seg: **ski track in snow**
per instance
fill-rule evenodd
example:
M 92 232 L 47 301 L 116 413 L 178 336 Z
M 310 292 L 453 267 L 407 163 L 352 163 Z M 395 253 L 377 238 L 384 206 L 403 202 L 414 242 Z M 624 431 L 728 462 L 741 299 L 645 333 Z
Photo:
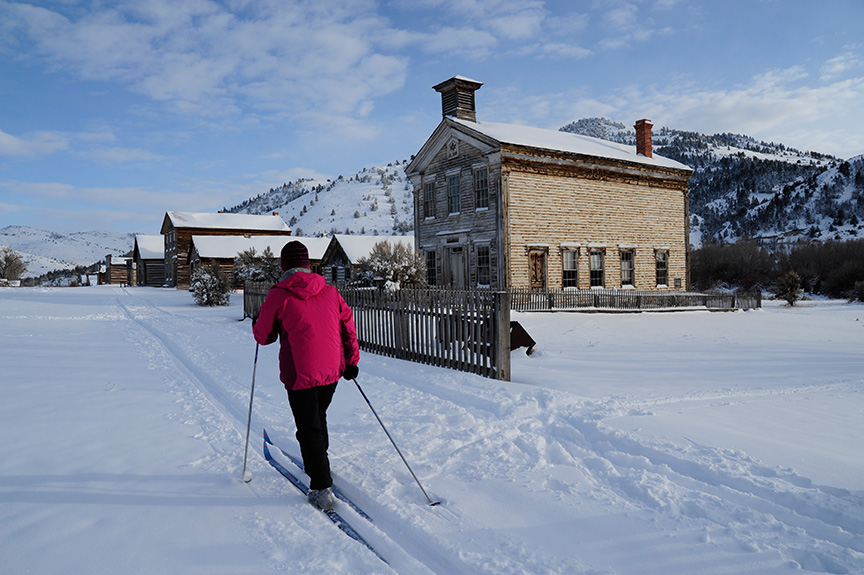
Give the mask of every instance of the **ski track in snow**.
M 139 343 L 143 351 L 159 362 L 169 362 L 177 368 L 182 377 L 173 383 L 174 392 L 180 396 L 189 418 L 204 429 L 204 435 L 197 437 L 210 443 L 215 452 L 214 461 L 209 462 L 209 467 L 217 466 L 222 471 L 236 467 L 237 433 L 245 442 L 245 428 L 248 410 L 248 392 L 243 396 L 226 388 L 227 379 L 221 377 L 217 362 L 207 351 L 196 346 L 194 341 L 180 342 L 173 333 L 187 333 L 187 329 L 177 330 L 178 316 L 164 311 L 143 298 L 135 297 L 135 303 L 128 304 L 118 297 L 115 302 L 122 313 L 151 340 L 148 344 Z M 339 510 L 352 519 L 351 524 L 379 548 L 389 551 L 391 564 L 404 566 L 414 573 L 451 573 L 455 575 L 471 573 L 458 565 L 458 560 L 448 561 L 445 553 L 430 552 L 422 534 L 407 532 L 405 523 L 389 523 L 390 535 L 378 527 L 388 525 L 387 521 L 376 521 L 372 527 L 354 511 Z M 272 525 L 258 527 L 263 541 L 283 541 L 284 530 Z M 249 454 L 255 457 L 259 450 L 260 434 L 251 433 Z M 248 325 L 244 325 L 245 330 L 237 332 L 245 336 L 236 338 L 239 344 L 249 344 Z M 206 329 L 208 325 L 184 318 L 183 321 L 199 329 Z M 433 565 L 433 570 L 423 567 L 424 563 Z
M 709 394 L 657 398 L 650 402 L 618 398 L 584 399 L 553 390 L 448 374 L 445 370 L 416 366 L 417 378 L 397 382 L 383 376 L 360 376 L 358 380 L 415 465 L 414 469 L 434 498 L 435 477 L 446 476 L 459 480 L 470 490 L 499 484 L 536 494 L 543 505 L 566 504 L 566 496 L 582 492 L 597 502 L 617 505 L 630 514 L 647 510 L 665 517 L 680 529 L 701 532 L 701 543 L 722 546 L 731 542 L 750 552 L 779 553 L 786 561 L 810 571 L 832 573 L 864 572 L 864 498 L 847 490 L 817 485 L 791 470 L 768 467 L 735 450 L 714 448 L 693 442 L 686 446 L 645 439 L 610 427 L 603 420 L 622 415 L 650 414 L 653 409 L 687 401 L 734 402 L 750 396 L 802 393 L 802 387 L 719 391 Z M 355 527 L 392 558 L 393 571 L 448 574 L 502 573 L 598 573 L 573 560 L 551 557 L 510 535 L 485 533 L 482 518 L 472 517 L 457 504 L 428 509 L 418 502 L 417 488 L 368 411 L 359 410 L 354 421 L 331 423 L 331 453 L 336 481 L 375 520 L 372 528 L 352 512 L 346 512 Z M 201 437 L 213 447 L 213 458 L 199 465 L 239 475 L 237 445 L 244 440 L 250 380 L 232 376 L 249 368 L 233 366 L 233 359 L 212 354 L 194 338 L 180 337 L 215 327 L 208 321 L 165 311 L 141 296 L 124 290 L 115 304 L 134 327 L 130 337 L 155 366 L 173 365 L 177 370 L 171 385 L 189 418 L 203 429 Z M 275 443 L 290 450 L 290 416 L 284 396 L 272 400 L 263 392 L 253 420 L 269 420 Z M 246 522 L 260 540 L 283 545 L 299 526 L 284 527 L 250 515 Z M 262 474 L 259 422 L 255 422 L 249 448 L 254 470 Z M 251 349 L 248 323 L 238 324 L 220 335 Z M 278 481 L 258 482 L 252 490 L 267 498 L 281 491 Z M 374 373 L 384 373 L 397 361 L 364 354 L 364 362 L 377 365 Z M 700 573 L 722 573 L 707 558 L 697 565 Z M 814 385 L 808 390 L 825 392 L 854 382 Z M 495 561 L 497 548 L 506 559 L 506 565 Z M 473 545 L 471 532 L 484 532 Z M 272 552 L 277 564 L 282 553 Z

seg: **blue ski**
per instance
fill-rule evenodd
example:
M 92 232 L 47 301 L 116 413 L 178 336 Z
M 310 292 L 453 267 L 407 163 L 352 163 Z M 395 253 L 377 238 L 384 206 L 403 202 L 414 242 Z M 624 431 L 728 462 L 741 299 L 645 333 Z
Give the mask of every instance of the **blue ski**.
M 334 484 L 332 488 L 333 493 L 336 498 L 342 501 L 352 508 L 356 513 L 368 521 L 373 522 L 373 519 L 349 498 Z M 266 430 L 264 430 L 264 441 L 270 445 L 276 448 L 295 465 L 296 465 L 298 469 L 305 471 L 304 466 L 302 461 L 280 447 L 274 444 L 267 434 Z
M 288 457 L 290 456 L 273 444 L 264 430 L 264 443 L 263 450 L 265 459 L 291 483 L 305 495 L 308 495 L 309 488 L 299 479 L 274 458 L 270 450 L 271 447 L 275 448 Z M 362 544 L 372 552 L 385 563 L 387 563 L 386 559 L 377 552 L 345 519 L 334 510 L 322 511 L 334 524 L 348 536 Z

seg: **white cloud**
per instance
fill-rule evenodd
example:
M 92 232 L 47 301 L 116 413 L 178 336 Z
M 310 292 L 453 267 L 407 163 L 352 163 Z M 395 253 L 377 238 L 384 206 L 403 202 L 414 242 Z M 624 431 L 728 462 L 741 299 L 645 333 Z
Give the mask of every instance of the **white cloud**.
M 54 183 L 27 182 L 11 181 L 0 181 L 0 192 L 25 196 L 29 198 L 37 198 L 53 200 L 61 200 L 70 198 L 74 192 L 74 187 L 68 184 Z
M 145 150 L 117 147 L 112 147 L 108 148 L 97 148 L 81 153 L 83 155 L 101 163 L 117 164 L 140 163 L 146 163 L 162 161 L 166 157 Z
M 631 116 L 646 114 L 658 124 L 706 133 L 733 132 L 782 143 L 806 151 L 812 150 L 842 156 L 845 150 L 864 150 L 864 137 L 860 130 L 860 123 L 849 116 L 849 110 L 864 110 L 864 77 L 831 82 L 814 82 L 801 65 L 785 69 L 768 71 L 753 78 L 750 83 L 730 89 L 714 90 L 688 85 L 668 85 L 637 89 L 632 87 L 626 103 L 619 112 Z
M 0 130 L 0 156 L 27 157 L 42 156 L 69 148 L 69 137 L 63 133 L 45 131 L 28 134 L 18 137 Z
M 826 81 L 831 81 L 849 72 L 854 72 L 864 68 L 864 61 L 855 53 L 850 51 L 839 55 L 826 61 L 821 68 L 821 80 Z
M 169 2 L 162 0 L 114 6 L 98 12 L 69 11 L 75 16 L 65 17 L 59 13 L 18 4 L 10 5 L 19 30 L 27 30 L 20 43 L 29 54 L 44 58 L 55 72 L 76 75 L 84 79 L 118 83 L 153 100 L 166 102 L 177 110 L 209 116 L 239 116 L 241 109 L 247 108 L 292 114 L 293 110 L 323 109 L 326 114 L 350 116 L 358 109 L 368 111 L 372 80 L 379 92 L 400 88 L 407 72 L 406 58 L 380 51 L 378 39 L 388 37 L 386 21 L 367 13 L 368 3 L 358 2 L 322 6 L 314 3 L 262 3 L 231 9 L 209 2 Z
M 581 59 L 586 58 L 592 54 L 592 51 L 575 44 L 550 42 L 545 44 L 541 48 L 542 52 L 549 55 L 553 55 L 573 59 Z

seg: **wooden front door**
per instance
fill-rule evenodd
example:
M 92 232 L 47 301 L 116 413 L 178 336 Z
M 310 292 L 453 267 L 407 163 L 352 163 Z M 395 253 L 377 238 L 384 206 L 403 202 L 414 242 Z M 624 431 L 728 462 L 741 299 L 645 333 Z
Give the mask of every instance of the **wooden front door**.
M 529 274 L 530 288 L 533 290 L 546 290 L 546 254 L 545 250 L 531 250 L 529 253 Z
M 445 269 L 447 273 L 446 283 L 449 287 L 457 289 L 464 289 L 466 285 L 465 255 L 463 246 L 447 248 L 447 265 Z

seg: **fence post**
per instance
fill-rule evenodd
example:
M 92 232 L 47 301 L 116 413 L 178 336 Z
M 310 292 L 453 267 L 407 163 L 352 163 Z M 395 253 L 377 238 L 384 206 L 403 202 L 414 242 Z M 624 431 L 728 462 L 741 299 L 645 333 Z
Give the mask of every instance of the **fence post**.
M 497 379 L 504 381 L 510 381 L 510 298 L 510 292 L 503 291 L 494 293 L 494 313 L 496 325 L 495 330 L 496 335 L 494 340 L 497 371 Z

